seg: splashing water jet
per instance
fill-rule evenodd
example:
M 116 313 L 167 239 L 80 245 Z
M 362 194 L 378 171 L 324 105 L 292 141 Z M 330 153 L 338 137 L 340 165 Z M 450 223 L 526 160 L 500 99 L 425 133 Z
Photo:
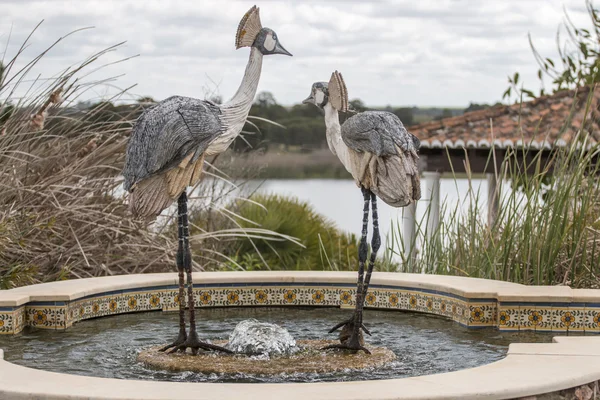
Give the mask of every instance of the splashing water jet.
M 252 356 L 261 355 L 275 356 L 290 355 L 297 353 L 301 349 L 296 345 L 296 341 L 286 329 L 275 324 L 264 322 L 260 322 L 255 319 L 250 319 L 239 322 L 230 336 L 226 348 L 238 354 L 243 354 Z

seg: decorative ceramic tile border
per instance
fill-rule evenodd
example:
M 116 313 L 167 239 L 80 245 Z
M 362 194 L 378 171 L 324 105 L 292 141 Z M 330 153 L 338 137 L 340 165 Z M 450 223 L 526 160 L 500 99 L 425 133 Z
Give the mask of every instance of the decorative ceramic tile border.
M 532 301 L 528 301 L 527 286 L 478 279 L 404 274 L 379 273 L 380 278 L 374 281 L 365 300 L 366 308 L 422 312 L 449 318 L 468 328 L 496 327 L 501 330 L 514 331 L 520 330 L 564 332 L 600 333 L 600 291 L 572 291 L 585 297 L 591 302 L 572 302 L 567 288 L 559 288 L 561 297 L 554 294 L 556 298 L 570 301 L 541 301 L 540 290 L 553 294 L 554 288 L 533 287 Z M 16 334 L 26 326 L 47 329 L 66 329 L 81 320 L 124 313 L 157 310 L 177 310 L 179 306 L 178 291 L 175 274 L 156 274 L 98 278 L 38 285 L 0 292 L 0 334 Z M 262 306 L 354 306 L 355 298 L 354 273 L 298 273 L 282 272 L 278 273 L 195 273 L 194 301 L 197 307 Z M 30 301 L 9 307 L 12 292 L 20 299 L 27 290 L 31 290 Z M 75 292 L 80 282 L 92 290 Z M 471 291 L 470 287 L 487 287 L 495 290 Z M 40 287 L 52 289 L 40 291 Z M 505 301 L 513 298 L 519 301 Z
M 47 329 L 66 329 L 76 322 L 87 319 L 132 312 L 156 310 L 175 311 L 179 306 L 179 291 L 176 286 L 167 287 L 147 288 L 143 290 L 130 289 L 126 291 L 100 294 L 69 302 L 40 302 L 32 303 L 20 308 L 24 313 L 24 322 L 13 327 L 16 311 L 0 314 L 0 320 L 4 321 L 0 333 L 14 334 L 19 332 L 26 326 Z M 275 285 L 271 282 L 258 283 L 251 285 L 195 285 L 194 294 L 196 307 L 262 306 L 354 306 L 356 290 L 352 287 L 340 286 L 311 285 L 300 283 Z M 450 318 L 467 327 L 496 327 L 496 303 L 491 300 L 484 302 L 470 302 L 453 295 L 431 292 L 421 289 L 396 289 L 374 285 L 367 295 L 365 301 L 366 307 L 376 309 L 390 309 L 428 313 Z
M 14 333 L 14 311 L 10 310 L 12 311 L 0 311 L 0 334 L 10 334 Z
M 589 308 L 583 303 L 499 303 L 498 326 L 500 330 L 517 331 L 574 332 L 594 334 L 600 332 L 600 308 Z

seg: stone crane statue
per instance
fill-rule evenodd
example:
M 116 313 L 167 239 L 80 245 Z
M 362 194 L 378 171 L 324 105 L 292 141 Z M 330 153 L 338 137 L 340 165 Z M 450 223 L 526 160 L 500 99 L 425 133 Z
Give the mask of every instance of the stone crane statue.
M 244 16 L 239 24 L 235 42 L 236 48 L 251 47 L 250 56 L 241 85 L 231 100 L 221 106 L 208 101 L 178 96 L 170 97 L 143 112 L 135 123 L 127 146 L 124 170 L 124 188 L 130 192 L 129 206 L 134 217 L 155 218 L 176 199 L 178 204 L 178 231 L 179 243 L 176 261 L 179 279 L 179 334 L 176 340 L 161 350 L 184 351 L 189 347 L 195 355 L 199 349 L 231 352 L 226 349 L 199 340 L 196 330 L 189 236 L 186 187 L 195 185 L 200 179 L 205 156 L 218 154 L 226 150 L 243 128 L 256 93 L 261 71 L 263 55 L 278 54 L 291 55 L 280 43 L 274 31 L 261 25 L 258 8 L 254 5 Z M 187 288 L 190 332 L 186 333 L 184 310 L 184 269 L 187 275 Z
M 342 75 L 335 70 L 329 82 L 318 82 L 313 84 L 310 96 L 302 102 L 315 105 L 324 111 L 325 117 L 327 143 L 332 153 L 336 154 L 361 189 L 364 199 L 362 235 L 359 247 L 359 262 L 355 312 L 351 318 L 333 327 L 329 333 L 343 327 L 340 336 L 341 344 L 330 345 L 325 348 L 337 348 L 368 351 L 365 347 L 361 329 L 370 334 L 363 322 L 363 309 L 377 252 L 381 243 L 379 232 L 376 200 L 377 196 L 392 207 L 405 207 L 420 198 L 420 181 L 418 163 L 419 140 L 407 131 L 398 117 L 390 112 L 368 111 L 353 115 L 340 125 L 338 112 L 348 112 L 348 94 Z M 367 234 L 369 203 L 371 203 L 373 231 L 371 246 L 371 253 L 366 274 L 364 272 L 368 253 Z

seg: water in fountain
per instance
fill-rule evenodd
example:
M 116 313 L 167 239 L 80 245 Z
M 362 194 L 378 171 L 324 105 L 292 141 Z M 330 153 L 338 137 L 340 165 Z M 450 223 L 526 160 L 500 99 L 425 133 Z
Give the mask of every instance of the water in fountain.
M 0 335 L 0 348 L 5 349 L 5 360 L 21 365 L 58 372 L 111 378 L 156 380 L 190 382 L 231 382 L 260 383 L 341 381 L 396 378 L 446 372 L 477 366 L 501 359 L 505 356 L 508 344 L 512 342 L 550 342 L 554 335 L 530 332 L 500 332 L 494 329 L 467 329 L 450 320 L 422 314 L 366 310 L 366 323 L 373 335 L 366 338 L 368 346 L 385 347 L 396 354 L 396 360 L 374 368 L 360 369 L 343 369 L 330 372 L 320 372 L 326 358 L 339 357 L 341 362 L 347 356 L 342 352 L 332 351 L 315 359 L 313 368 L 301 373 L 282 372 L 278 374 L 240 373 L 238 367 L 244 361 L 256 365 L 279 362 L 297 368 L 297 359 L 305 350 L 288 357 L 273 357 L 267 360 L 239 355 L 206 354 L 206 358 L 214 358 L 215 366 L 228 358 L 234 359 L 231 372 L 195 372 L 155 368 L 138 361 L 138 354 L 147 348 L 164 346 L 177 332 L 178 314 L 157 312 L 128 314 L 79 322 L 65 331 L 29 329 L 16 336 Z M 197 309 L 198 331 L 202 339 L 224 345 L 237 324 L 250 318 L 274 323 L 286 328 L 296 340 L 298 347 L 304 346 L 304 342 L 324 339 L 337 340 L 337 334 L 326 334 L 333 324 L 349 317 L 350 312 L 332 308 L 245 308 Z M 373 359 L 359 352 L 351 365 L 356 366 L 359 361 Z M 168 358 L 183 358 L 178 353 Z
M 254 356 L 258 355 L 267 356 L 290 355 L 300 351 L 295 340 L 286 329 L 278 325 L 259 321 L 255 319 L 247 319 L 237 324 L 234 330 L 229 337 L 229 341 L 226 347 L 236 353 Z

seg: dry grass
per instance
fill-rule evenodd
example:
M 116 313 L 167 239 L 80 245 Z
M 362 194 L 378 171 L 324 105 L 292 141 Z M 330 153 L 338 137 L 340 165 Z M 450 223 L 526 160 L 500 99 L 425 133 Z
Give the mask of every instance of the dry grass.
M 0 289 L 38 282 L 109 275 L 163 271 L 173 271 L 177 243 L 172 212 L 151 226 L 131 218 L 121 189 L 122 181 L 120 174 L 124 161 L 124 152 L 130 130 L 141 109 L 140 104 L 115 108 L 109 101 L 84 111 L 72 107 L 82 94 L 113 79 L 93 80 L 91 73 L 102 69 L 101 58 L 119 45 L 97 52 L 81 63 L 48 80 L 28 79 L 31 69 L 43 61 L 43 56 L 53 47 L 61 44 L 70 35 L 66 35 L 33 60 L 20 61 L 21 49 L 0 72 Z M 245 229 L 236 225 L 221 229 L 209 220 L 206 230 L 198 229 L 191 241 L 202 250 L 210 242 L 205 251 L 194 254 L 193 268 L 201 271 L 204 264 L 216 269 L 227 257 L 223 252 L 236 237 L 287 240 L 292 238 L 259 228 Z M 214 221 L 232 220 L 236 215 L 226 209 L 221 198 L 229 196 L 236 184 L 215 184 L 228 181 L 220 171 L 210 166 L 207 174 L 210 178 L 194 189 L 194 196 L 204 198 L 191 205 L 191 213 L 200 212 L 213 217 Z M 108 100 L 118 102 L 118 96 Z
M 497 218 L 491 227 L 482 216 L 482 194 L 470 183 L 466 199 L 469 209 L 462 213 L 460 204 L 453 208 L 442 207 L 442 218 L 435 234 L 428 238 L 424 235 L 426 216 L 417 228 L 420 238 L 420 253 L 416 260 L 404 258 L 401 271 L 457 275 L 508 281 L 531 285 L 567 285 L 577 288 L 600 288 L 600 179 L 600 145 L 591 140 L 598 132 L 581 130 L 573 143 L 567 147 L 554 149 L 547 165 L 543 163 L 538 152 L 526 167 L 518 157 L 523 153 L 526 160 L 527 150 L 508 151 L 497 173 L 500 192 L 503 196 Z M 395 251 L 400 254 L 408 254 L 399 235 L 400 225 L 394 231 Z M 503 185 L 511 185 L 513 190 L 502 190 Z
M 13 103 L 16 110 L 1 127 L 0 148 L 0 286 L 5 288 L 16 285 L 74 277 L 80 278 L 163 269 L 172 264 L 173 250 L 167 237 L 150 232 L 138 221 L 131 220 L 127 215 L 127 208 L 115 190 L 122 184 L 118 177 L 123 163 L 125 143 L 134 117 L 140 110 L 132 106 L 131 112 L 109 121 L 102 117 L 103 109 L 98 108 L 84 114 L 68 107 L 84 91 L 102 82 L 84 83 L 80 77 L 88 73 L 93 63 L 115 47 L 95 54 L 79 65 L 51 80 L 39 84 L 35 93 L 18 98 L 13 97 L 27 77 L 30 67 L 42 61 L 43 56 L 24 63 L 29 66 L 18 71 L 20 53 L 7 63 L 5 72 L 0 84 L 0 98 L 3 105 Z

